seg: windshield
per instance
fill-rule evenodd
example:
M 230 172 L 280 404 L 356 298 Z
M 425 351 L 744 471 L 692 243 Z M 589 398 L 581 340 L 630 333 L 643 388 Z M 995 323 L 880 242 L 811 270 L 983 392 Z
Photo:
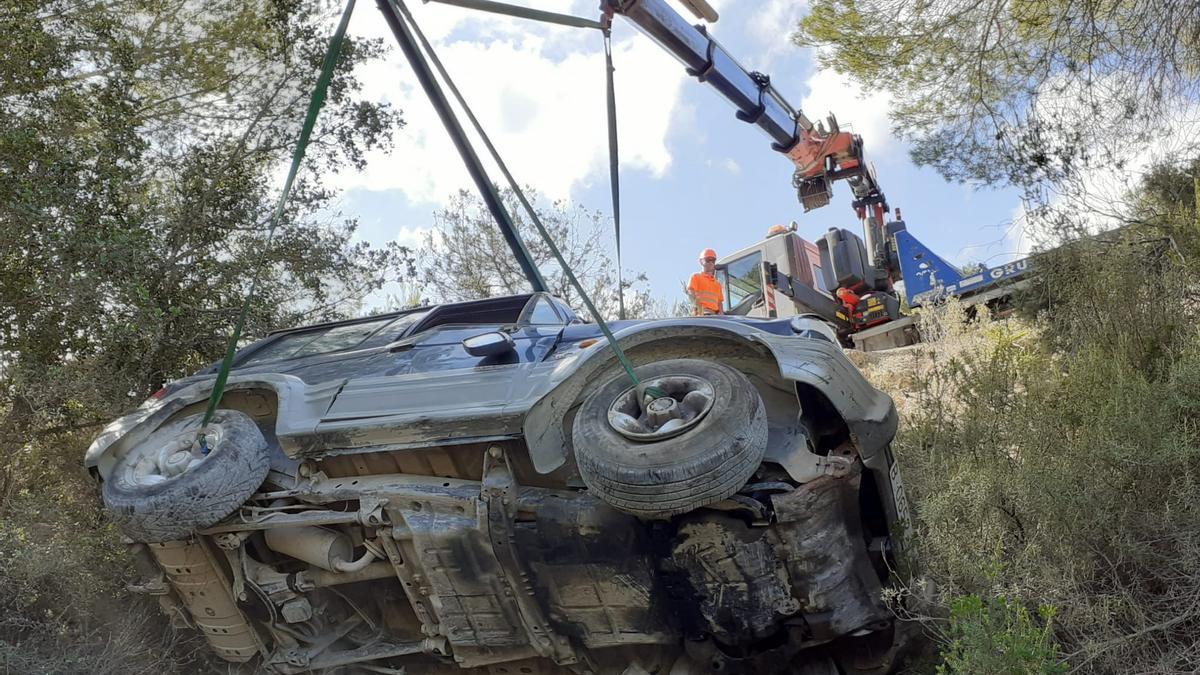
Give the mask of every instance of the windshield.
M 749 297 L 762 292 L 761 252 L 754 252 L 726 264 L 720 275 L 720 279 L 725 290 L 727 309 L 732 309 Z
M 396 340 L 414 323 L 427 315 L 427 311 L 409 313 L 398 317 L 392 316 L 372 321 L 365 321 L 344 325 L 326 326 L 282 335 L 251 354 L 236 365 L 243 367 L 270 361 L 298 358 L 357 348 L 380 346 Z

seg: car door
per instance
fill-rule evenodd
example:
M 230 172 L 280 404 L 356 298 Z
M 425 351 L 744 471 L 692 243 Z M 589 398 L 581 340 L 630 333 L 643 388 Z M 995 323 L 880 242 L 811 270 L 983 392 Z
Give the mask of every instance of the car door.
M 343 421 L 382 418 L 406 419 L 416 417 L 429 420 L 500 415 L 507 405 L 529 387 L 531 373 L 554 347 L 566 321 L 545 294 L 533 294 L 514 324 L 455 323 L 435 326 L 414 335 L 392 348 L 393 360 L 387 370 L 381 374 L 350 379 L 334 401 L 322 422 L 323 427 Z M 467 353 L 463 339 L 502 330 L 512 338 L 515 348 L 508 353 L 492 356 L 478 356 Z

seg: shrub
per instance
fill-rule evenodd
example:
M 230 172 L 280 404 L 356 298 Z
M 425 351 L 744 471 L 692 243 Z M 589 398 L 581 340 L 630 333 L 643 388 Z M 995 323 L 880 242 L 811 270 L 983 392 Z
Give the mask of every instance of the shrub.
M 5 468 L 11 486 L 0 506 L 0 672 L 48 675 L 100 675 L 200 673 L 203 639 L 193 635 L 176 636 L 151 599 L 129 595 L 124 585 L 134 579 L 134 566 L 117 533 L 102 515 L 95 491 L 79 464 L 89 434 L 62 434 L 25 445 Z
M 913 509 L 912 542 L 922 577 L 917 584 L 938 590 L 917 608 L 930 625 L 950 625 L 938 632 L 947 672 L 1039 672 L 1058 663 L 1053 650 L 1060 644 L 1064 661 L 1078 672 L 1194 672 L 1200 668 L 1200 605 L 1190 599 L 1200 597 L 1200 416 L 1200 342 L 1196 304 L 1187 297 L 1193 275 L 1177 256 L 1148 245 L 1145 231 L 1126 231 L 1114 242 L 1075 247 L 1054 256 L 1046 275 L 1057 298 L 1037 316 L 997 322 L 969 321 L 953 306 L 925 314 L 942 340 L 868 365 L 867 372 L 901 401 L 904 415 L 896 446 Z M 1055 607 L 1054 625 L 1038 626 L 1026 607 Z M 1039 643 L 1038 630 L 1054 632 Z
M 1066 666 L 1059 661 L 1051 632 L 1051 621 L 1055 611 L 1050 607 L 1042 607 L 1038 613 L 1044 624 L 1040 626 L 1023 606 L 1011 602 L 1002 596 L 983 599 L 976 595 L 968 595 L 953 601 L 950 613 L 950 644 L 942 651 L 943 664 L 936 669 L 939 674 L 961 673 L 966 674 L 1015 675 L 1047 675 L 1066 672 Z

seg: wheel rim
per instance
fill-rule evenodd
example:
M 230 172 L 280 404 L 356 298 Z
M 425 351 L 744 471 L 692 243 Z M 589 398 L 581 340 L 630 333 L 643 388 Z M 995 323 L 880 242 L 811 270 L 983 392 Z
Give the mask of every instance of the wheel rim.
M 689 375 L 667 375 L 643 381 L 639 387 L 631 387 L 618 395 L 610 406 L 608 413 L 609 424 L 616 432 L 629 439 L 644 442 L 658 441 L 678 435 L 693 427 L 711 411 L 715 396 L 713 385 L 703 378 Z M 653 387 L 666 394 L 654 399 L 644 406 L 640 405 L 639 396 Z
M 152 486 L 176 479 L 186 473 L 194 471 L 209 457 L 220 449 L 224 431 L 219 424 L 210 424 L 205 433 L 205 439 L 208 451 L 204 452 L 198 443 L 195 424 L 189 423 L 170 433 L 165 437 L 151 438 L 131 449 L 126 459 L 122 472 L 124 480 L 129 484 L 141 486 Z

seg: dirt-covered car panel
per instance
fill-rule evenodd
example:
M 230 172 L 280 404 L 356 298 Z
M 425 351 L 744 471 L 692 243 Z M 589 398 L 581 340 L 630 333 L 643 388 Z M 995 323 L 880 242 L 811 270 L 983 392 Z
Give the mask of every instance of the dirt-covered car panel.
M 573 352 L 553 343 L 558 328 L 533 326 L 520 329 L 527 333 L 513 363 L 500 363 L 462 353 L 461 341 L 449 341 L 434 331 L 425 338 L 432 344 L 408 343 L 399 351 L 381 347 L 364 353 L 336 354 L 319 363 L 310 358 L 288 364 L 285 373 L 235 371 L 228 382 L 231 389 L 261 386 L 275 392 L 278 398 L 277 433 L 286 452 L 299 456 L 374 445 L 459 442 L 524 434 L 536 466 L 546 473 L 561 465 L 570 450 L 568 440 L 561 437 L 561 425 L 542 418 L 569 398 L 573 401 L 589 377 L 612 366 L 611 350 L 603 341 Z M 890 401 L 872 398 L 869 387 L 835 347 L 814 339 L 784 338 L 744 322 L 700 319 L 634 323 L 618 330 L 618 337 L 633 356 L 653 353 L 640 347 L 657 342 L 656 353 L 694 354 L 708 340 L 715 360 L 729 359 L 748 349 L 765 370 L 773 370 L 776 386 L 785 372 L 798 382 L 810 382 L 840 404 L 839 413 L 858 427 L 868 453 L 871 449 L 870 438 L 889 435 L 886 428 L 876 432 L 872 427 L 878 420 L 886 426 Z M 212 376 L 205 376 L 164 397 L 150 424 L 209 396 Z M 97 464 L 104 450 L 99 440 L 88 452 L 86 463 Z M 480 332 L 481 327 L 453 331 L 464 334 Z M 421 364 L 417 373 L 408 366 L 415 358 Z M 116 426 L 130 427 L 127 419 Z
M 309 384 L 292 375 L 273 373 L 231 376 L 226 385 L 227 406 L 238 400 L 239 392 L 248 395 L 249 406 L 261 412 L 258 416 L 270 419 L 273 434 L 285 451 L 294 450 L 297 439 L 304 439 L 314 432 L 317 424 L 344 383 L 346 378 L 328 380 L 315 384 Z M 133 445 L 144 440 L 148 435 L 171 419 L 203 405 L 211 394 L 214 379 L 206 377 L 176 390 L 161 399 L 144 406 L 106 426 L 89 447 L 84 458 L 85 467 L 96 470 L 101 477 L 106 477 L 113 464 Z

